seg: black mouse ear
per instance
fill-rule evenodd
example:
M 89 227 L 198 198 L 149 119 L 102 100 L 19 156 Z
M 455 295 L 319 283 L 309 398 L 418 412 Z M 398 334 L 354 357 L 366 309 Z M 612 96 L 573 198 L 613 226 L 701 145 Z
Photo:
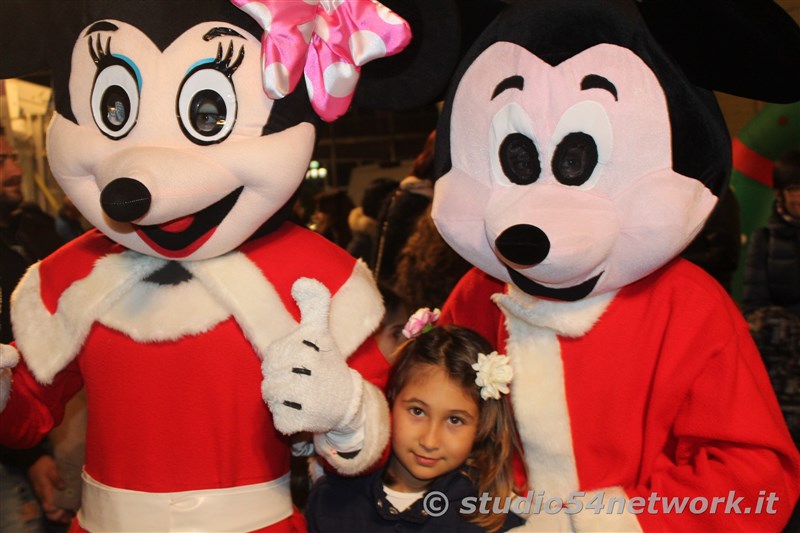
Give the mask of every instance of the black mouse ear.
M 701 87 L 748 98 L 777 103 L 790 103 L 800 99 L 800 27 L 774 0 L 638 0 L 640 11 L 650 30 L 662 46 L 681 66 L 690 80 Z
M 0 9 L 0 73 L 0 79 L 18 77 L 37 72 L 47 70 L 47 53 L 49 11 L 52 4 L 49 0 L 33 3 L 28 0 L 3 0 Z
M 441 99 L 453 72 L 464 52 L 471 42 L 504 6 L 499 0 L 381 0 L 381 2 L 407 21 L 411 27 L 413 37 L 409 46 L 397 55 L 368 63 L 362 68 L 361 77 L 353 100 L 356 105 L 369 108 L 399 111 L 411 109 Z

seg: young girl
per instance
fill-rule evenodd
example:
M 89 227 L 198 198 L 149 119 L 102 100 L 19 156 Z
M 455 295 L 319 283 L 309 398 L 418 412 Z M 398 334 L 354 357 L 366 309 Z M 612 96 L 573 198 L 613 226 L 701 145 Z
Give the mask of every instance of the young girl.
M 387 466 L 369 475 L 357 478 L 344 478 L 328 473 L 313 486 L 306 514 L 310 532 L 414 530 L 419 531 L 503 531 L 522 524 L 523 520 L 511 513 L 492 513 L 492 507 L 503 508 L 506 497 L 513 497 L 512 457 L 515 443 L 512 417 L 507 396 L 511 370 L 506 357 L 496 354 L 485 339 L 468 329 L 451 326 L 427 328 L 399 348 L 389 380 L 387 397 L 392 408 L 393 427 L 392 453 Z M 479 497 L 486 493 L 492 498 L 481 513 L 467 514 L 480 507 Z

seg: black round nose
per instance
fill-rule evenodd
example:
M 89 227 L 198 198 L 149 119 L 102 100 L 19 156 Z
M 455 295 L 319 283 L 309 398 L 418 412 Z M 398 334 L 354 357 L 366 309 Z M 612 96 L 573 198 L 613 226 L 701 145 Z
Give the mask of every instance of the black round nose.
M 151 194 L 145 185 L 133 178 L 122 177 L 114 180 L 102 190 L 100 199 L 102 208 L 111 219 L 120 222 L 129 222 L 142 217 L 149 210 L 151 202 Z
M 508 228 L 499 235 L 495 242 L 497 248 L 504 258 L 519 265 L 531 266 L 541 263 L 548 255 L 550 248 L 550 243 L 546 233 L 536 226 L 524 224 L 518 224 Z

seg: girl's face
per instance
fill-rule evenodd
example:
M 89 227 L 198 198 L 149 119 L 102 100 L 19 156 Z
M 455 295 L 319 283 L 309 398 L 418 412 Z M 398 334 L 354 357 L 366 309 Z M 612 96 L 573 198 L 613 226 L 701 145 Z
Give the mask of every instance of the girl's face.
M 425 365 L 416 369 L 414 376 L 396 397 L 392 410 L 393 420 L 392 448 L 393 454 L 388 467 L 389 473 L 394 482 L 391 488 L 405 492 L 416 492 L 424 490 L 434 479 L 459 467 L 470 455 L 475 439 L 479 418 L 479 406 L 458 384 L 448 377 L 443 368 Z

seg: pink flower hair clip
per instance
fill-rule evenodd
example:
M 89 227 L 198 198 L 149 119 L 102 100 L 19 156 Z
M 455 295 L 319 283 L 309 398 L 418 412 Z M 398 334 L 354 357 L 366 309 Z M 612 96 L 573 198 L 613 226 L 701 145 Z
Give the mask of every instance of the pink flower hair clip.
M 428 307 L 418 309 L 408 320 L 402 331 L 403 334 L 406 338 L 411 339 L 429 331 L 433 328 L 433 324 L 440 318 L 440 310 L 437 308 L 432 311 Z
M 270 98 L 279 99 L 292 92 L 303 74 L 312 106 L 319 116 L 327 121 L 333 121 L 346 112 L 353 97 L 362 66 L 371 60 L 396 54 L 407 46 L 411 38 L 411 31 L 407 22 L 385 6 L 374 0 L 231 0 L 231 2 L 255 19 L 264 30 L 262 38 L 262 80 L 265 92 Z

